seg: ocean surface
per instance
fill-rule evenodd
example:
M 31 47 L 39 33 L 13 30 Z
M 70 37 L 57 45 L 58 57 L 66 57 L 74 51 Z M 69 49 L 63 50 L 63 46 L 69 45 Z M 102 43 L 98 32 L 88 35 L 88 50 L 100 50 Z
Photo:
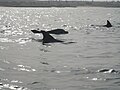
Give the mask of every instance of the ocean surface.
M 66 8 L 32 8 L 0 7 L 0 90 L 120 90 L 120 8 L 114 8 L 92 7 L 88 7 Z M 43 45 L 39 40 L 43 38 L 42 34 L 34 34 L 30 31 L 38 28 L 41 30 L 45 30 L 47 31 L 58 28 L 64 29 L 69 32 L 69 34 L 63 35 L 55 35 L 51 34 L 54 38 L 65 41 L 63 43 L 50 43 L 47 45 Z M 105 25 L 108 19 L 114 27 L 109 28 L 96 26 L 90 26 L 93 25 Z

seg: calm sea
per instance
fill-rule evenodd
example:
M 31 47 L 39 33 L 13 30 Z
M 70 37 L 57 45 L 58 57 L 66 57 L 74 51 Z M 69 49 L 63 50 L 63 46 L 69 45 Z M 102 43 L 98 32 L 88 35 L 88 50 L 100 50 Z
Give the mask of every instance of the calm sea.
M 0 7 L 0 90 L 120 90 L 120 8 L 113 8 L 91 7 L 66 8 L 27 8 L 5 7 Z M 32 33 L 31 30 L 40 28 L 38 29 L 42 30 L 46 30 L 47 31 L 58 28 L 64 29 L 69 32 L 69 34 L 63 35 L 51 35 L 60 40 L 64 40 L 64 43 L 51 43 L 48 45 L 43 45 L 39 40 L 43 38 L 42 34 L 37 35 Z M 91 25 L 105 25 L 108 19 L 114 27 L 108 28 L 104 27 L 92 26 Z M 73 42 L 75 43 L 68 43 Z

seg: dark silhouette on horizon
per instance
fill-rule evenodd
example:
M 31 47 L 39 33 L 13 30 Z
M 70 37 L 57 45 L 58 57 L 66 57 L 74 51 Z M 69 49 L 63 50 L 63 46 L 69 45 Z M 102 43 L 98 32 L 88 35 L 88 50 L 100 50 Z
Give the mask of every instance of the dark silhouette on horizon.
M 60 1 L 50 0 L 52 1 L 48 0 L 44 1 L 45 0 L 39 1 L 41 0 L 0 0 L 0 6 L 15 7 L 76 7 L 85 6 L 89 7 L 87 6 L 100 7 L 120 7 L 120 1 L 92 1 L 94 0 L 90 1 L 77 1 L 71 0 L 73 1 L 69 1 L 63 0 L 65 1 L 59 0 Z

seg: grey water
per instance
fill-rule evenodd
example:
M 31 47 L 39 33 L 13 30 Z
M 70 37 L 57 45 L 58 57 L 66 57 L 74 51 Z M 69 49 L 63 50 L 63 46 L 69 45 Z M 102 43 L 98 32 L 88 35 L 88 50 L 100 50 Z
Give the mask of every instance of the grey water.
M 120 88 L 120 8 L 114 8 L 92 7 L 88 7 L 66 8 L 34 8 L 0 7 L 0 90 L 119 90 Z M 43 45 L 42 42 L 36 41 L 43 38 L 42 34 L 34 34 L 30 31 L 37 28 L 48 31 L 52 29 L 60 28 L 65 30 L 69 32 L 69 34 L 63 35 L 51 35 L 54 37 L 65 42 L 65 43 L 70 42 L 76 42 L 74 43 L 70 43 L 66 44 L 62 43 L 49 43 L 49 45 Z M 91 25 L 105 25 L 108 19 L 114 27 L 108 28 L 104 27 L 92 26 Z

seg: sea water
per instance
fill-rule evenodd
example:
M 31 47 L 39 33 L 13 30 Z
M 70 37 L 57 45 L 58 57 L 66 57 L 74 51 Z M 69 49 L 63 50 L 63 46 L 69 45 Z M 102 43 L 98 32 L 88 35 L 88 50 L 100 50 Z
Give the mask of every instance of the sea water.
M 0 89 L 3 90 L 119 90 L 120 88 L 120 8 L 115 8 L 93 7 L 88 7 L 66 8 L 54 8 L 56 7 L 48 8 L 27 8 L 21 7 L 23 8 L 15 7 L 0 7 Z M 59 40 L 63 40 L 65 43 L 50 43 L 47 45 L 43 45 L 39 40 L 43 38 L 42 34 L 32 34 L 31 30 L 39 28 L 41 30 L 45 30 L 47 31 L 58 28 L 64 29 L 69 32 L 69 34 L 63 35 L 51 35 L 55 38 Z M 90 25 L 105 25 L 108 19 L 114 27 L 108 28 L 104 27 L 92 26 Z M 74 43 L 68 43 L 72 41 Z

